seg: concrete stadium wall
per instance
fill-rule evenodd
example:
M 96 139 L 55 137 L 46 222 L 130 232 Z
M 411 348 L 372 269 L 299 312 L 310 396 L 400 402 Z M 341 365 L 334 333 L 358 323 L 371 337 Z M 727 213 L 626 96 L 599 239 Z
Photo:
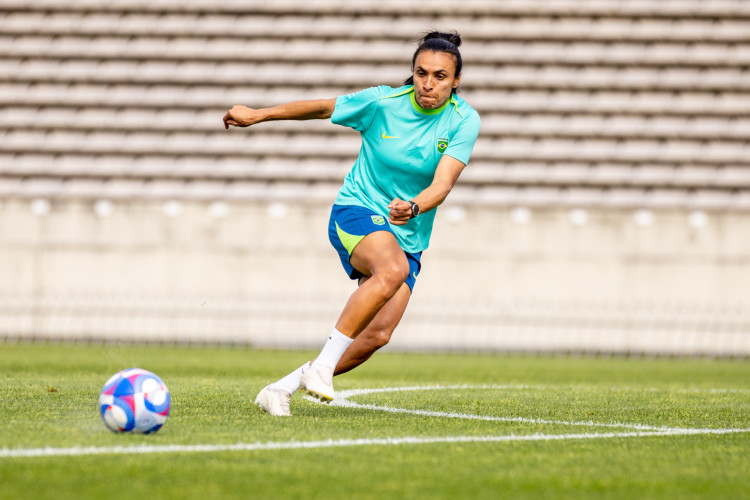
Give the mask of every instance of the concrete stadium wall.
M 423 268 L 410 307 L 389 348 L 394 349 L 595 352 L 730 355 L 750 356 L 750 216 L 740 213 L 633 212 L 592 209 L 585 213 L 560 208 L 513 212 L 509 207 L 464 207 L 448 202 L 439 211 L 431 247 L 423 256 Z M 121 201 L 96 214 L 90 201 L 58 200 L 47 207 L 21 198 L 0 203 L 0 338 L 62 338 L 71 339 L 246 343 L 263 347 L 316 347 L 323 341 L 354 285 L 344 274 L 327 239 L 328 206 L 245 203 L 212 206 L 205 202 Z

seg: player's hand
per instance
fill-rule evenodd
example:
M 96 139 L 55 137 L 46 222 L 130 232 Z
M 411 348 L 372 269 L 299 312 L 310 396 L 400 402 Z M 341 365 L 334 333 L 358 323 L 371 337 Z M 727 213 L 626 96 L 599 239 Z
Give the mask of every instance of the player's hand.
M 410 202 L 396 198 L 388 205 L 389 213 L 389 220 L 391 224 L 398 225 L 406 225 L 410 219 L 412 214 Z
M 262 121 L 262 116 L 259 111 L 242 105 L 235 105 L 224 115 L 223 122 L 226 130 L 230 125 L 238 127 L 246 127 Z

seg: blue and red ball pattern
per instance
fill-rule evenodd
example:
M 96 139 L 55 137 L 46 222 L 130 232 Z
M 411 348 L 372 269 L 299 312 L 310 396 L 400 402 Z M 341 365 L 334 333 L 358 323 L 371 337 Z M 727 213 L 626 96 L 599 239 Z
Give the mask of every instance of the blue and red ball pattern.
M 148 434 L 159 430 L 166 421 L 170 411 L 171 399 L 170 393 L 162 380 L 152 372 L 138 368 L 130 368 L 117 373 L 106 382 L 100 394 L 99 401 L 100 413 L 105 425 L 114 432 L 131 432 Z

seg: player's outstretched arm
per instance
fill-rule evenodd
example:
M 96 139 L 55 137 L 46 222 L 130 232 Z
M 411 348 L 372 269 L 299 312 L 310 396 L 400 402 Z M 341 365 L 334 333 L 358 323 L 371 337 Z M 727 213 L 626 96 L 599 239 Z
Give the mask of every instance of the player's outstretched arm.
M 224 115 L 223 120 L 226 130 L 230 126 L 245 127 L 266 121 L 279 120 L 294 120 L 327 119 L 332 116 L 336 99 L 321 99 L 319 100 L 308 100 L 292 102 L 268 108 L 255 109 L 240 105 L 235 105 Z

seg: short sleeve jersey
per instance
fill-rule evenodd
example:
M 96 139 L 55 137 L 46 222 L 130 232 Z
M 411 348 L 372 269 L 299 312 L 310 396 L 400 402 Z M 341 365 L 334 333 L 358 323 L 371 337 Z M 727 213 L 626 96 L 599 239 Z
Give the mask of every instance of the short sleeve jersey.
M 339 205 L 356 205 L 366 207 L 388 218 L 388 205 L 394 199 L 411 200 L 432 183 L 437 166 L 443 155 L 448 155 L 467 165 L 479 132 L 480 123 L 479 114 L 460 97 L 453 95 L 442 108 L 428 110 L 420 107 L 416 101 L 413 86 L 397 88 L 378 86 L 337 98 L 331 119 L 333 123 L 353 128 L 361 133 L 362 145 L 357 160 L 345 179 L 335 202 Z M 410 253 L 421 252 L 428 247 L 436 211 L 432 210 L 410 220 L 406 225 L 391 227 L 402 249 Z

